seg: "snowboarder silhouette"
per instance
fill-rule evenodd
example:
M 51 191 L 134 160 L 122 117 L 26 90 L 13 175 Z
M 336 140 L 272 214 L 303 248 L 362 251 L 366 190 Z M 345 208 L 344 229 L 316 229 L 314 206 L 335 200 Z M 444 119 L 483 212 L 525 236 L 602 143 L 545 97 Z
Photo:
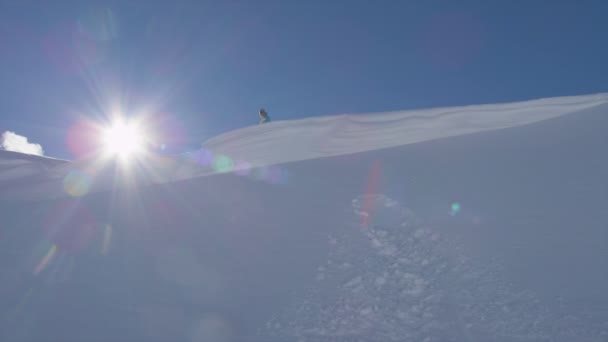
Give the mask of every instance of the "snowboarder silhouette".
M 271 120 L 269 116 L 265 110 L 263 108 L 259 110 L 259 114 L 260 118 L 259 124 L 269 123 Z

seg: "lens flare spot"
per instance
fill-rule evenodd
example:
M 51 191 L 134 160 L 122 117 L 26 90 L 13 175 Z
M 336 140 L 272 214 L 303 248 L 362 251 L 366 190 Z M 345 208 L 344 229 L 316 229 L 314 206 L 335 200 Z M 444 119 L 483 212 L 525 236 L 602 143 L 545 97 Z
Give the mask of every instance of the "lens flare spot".
M 288 175 L 286 170 L 280 166 L 274 165 L 269 168 L 266 181 L 272 184 L 286 184 L 288 180 Z
M 202 166 L 212 165 L 214 159 L 213 157 L 213 153 L 210 151 L 205 149 L 201 149 L 194 154 L 194 159 L 196 163 Z
M 37 266 L 35 267 L 34 272 L 35 275 L 39 274 L 39 273 L 45 269 L 52 259 L 56 252 L 57 248 L 57 247 L 54 243 L 50 248 L 49 250 Z
M 376 159 L 372 164 L 370 169 L 365 188 L 366 199 L 363 206 L 363 211 L 369 214 L 374 214 L 372 213 L 373 205 L 373 197 L 372 195 L 376 194 L 379 188 L 382 175 L 381 163 Z M 367 227 L 370 222 L 370 215 L 366 216 L 362 216 L 362 226 Z
M 81 171 L 77 170 L 71 170 L 65 177 L 63 183 L 65 192 L 74 197 L 80 197 L 86 195 L 89 191 L 91 187 L 92 183 L 92 178 L 87 174 Z
M 105 224 L 103 232 L 103 236 L 101 248 L 101 252 L 102 256 L 107 254 L 110 247 L 111 238 L 112 234 L 112 226 L 108 224 Z
M 213 167 L 216 172 L 223 173 L 231 172 L 234 168 L 234 161 L 230 158 L 228 156 L 222 155 L 218 155 L 213 162 Z
M 95 122 L 84 120 L 82 120 L 77 122 L 69 128 L 66 138 L 66 144 L 72 155 L 78 159 L 85 159 L 90 158 L 96 155 L 100 152 L 100 147 L 98 141 L 99 137 L 103 134 L 100 128 Z
M 454 216 L 455 215 L 459 213 L 461 209 L 461 205 L 457 202 L 453 202 L 451 206 L 450 215 Z
M 237 161 L 234 168 L 235 173 L 240 176 L 247 176 L 250 174 L 251 166 L 252 165 L 245 161 Z

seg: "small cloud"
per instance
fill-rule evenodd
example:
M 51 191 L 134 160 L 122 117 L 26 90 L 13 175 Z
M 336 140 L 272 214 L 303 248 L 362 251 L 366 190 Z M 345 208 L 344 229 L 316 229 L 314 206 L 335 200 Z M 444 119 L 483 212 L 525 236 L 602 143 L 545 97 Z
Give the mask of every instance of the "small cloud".
M 3 150 L 17 152 L 43 156 L 44 152 L 40 144 L 30 143 L 26 137 L 22 136 L 10 131 L 5 131 L 0 137 L 0 150 Z

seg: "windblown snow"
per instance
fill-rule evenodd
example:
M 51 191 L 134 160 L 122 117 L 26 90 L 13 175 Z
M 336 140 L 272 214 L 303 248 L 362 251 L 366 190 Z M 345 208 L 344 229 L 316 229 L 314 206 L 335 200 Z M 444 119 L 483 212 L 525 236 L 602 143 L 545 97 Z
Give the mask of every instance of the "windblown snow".
M 608 217 L 608 160 L 604 155 L 608 140 L 608 94 L 543 99 L 516 103 L 312 118 L 270 123 L 223 134 L 204 143 L 200 150 L 175 157 L 151 155 L 128 170 L 116 163 L 91 160 L 67 161 L 0 150 L 0 341 L 96 340 L 161 341 L 427 341 L 608 341 Z

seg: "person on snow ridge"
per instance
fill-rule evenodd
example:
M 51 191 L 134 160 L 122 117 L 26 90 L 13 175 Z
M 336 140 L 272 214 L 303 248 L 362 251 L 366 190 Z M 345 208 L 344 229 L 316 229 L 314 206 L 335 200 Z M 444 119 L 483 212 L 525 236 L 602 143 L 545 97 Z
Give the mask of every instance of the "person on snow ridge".
M 271 120 L 269 116 L 265 110 L 263 108 L 259 110 L 259 114 L 260 118 L 259 124 L 269 123 Z

